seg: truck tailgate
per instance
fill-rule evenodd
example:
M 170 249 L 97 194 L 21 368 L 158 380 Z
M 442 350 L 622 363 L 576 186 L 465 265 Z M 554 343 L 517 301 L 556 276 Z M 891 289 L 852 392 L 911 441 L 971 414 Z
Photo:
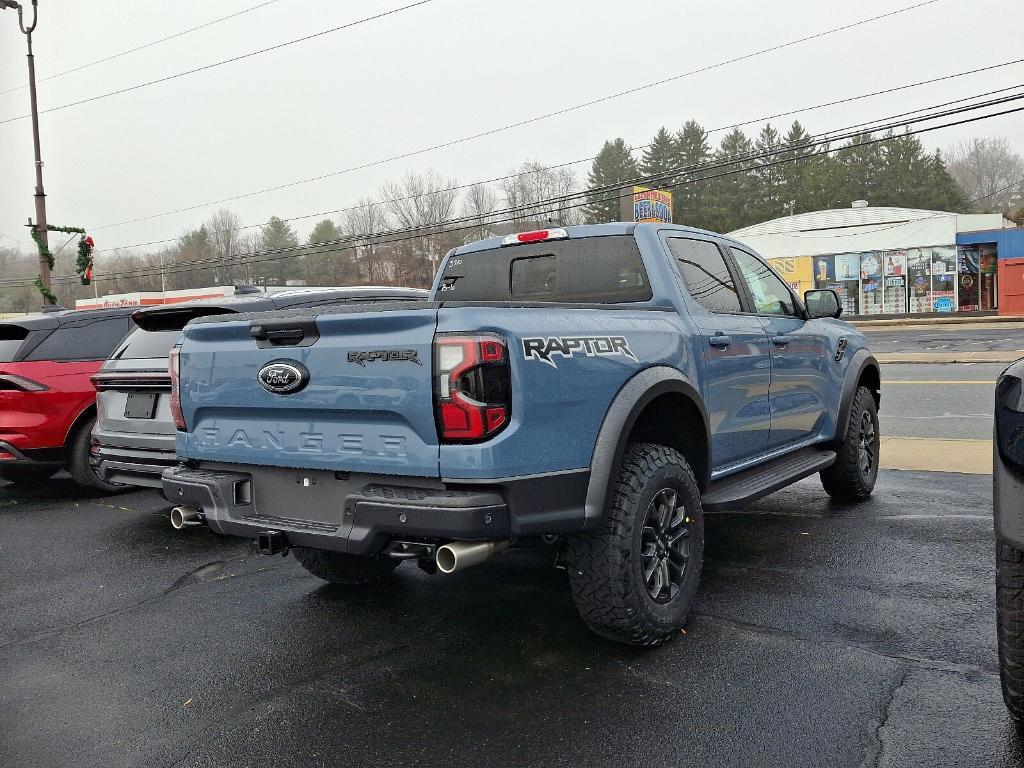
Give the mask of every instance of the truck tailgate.
M 431 354 L 437 314 L 436 305 L 397 303 L 309 309 L 282 313 L 204 318 L 187 326 L 180 359 L 181 401 L 188 432 L 178 434 L 178 453 L 192 459 L 312 469 L 438 477 L 439 450 L 432 403 Z M 308 372 L 308 383 L 289 392 L 274 391 L 276 362 Z

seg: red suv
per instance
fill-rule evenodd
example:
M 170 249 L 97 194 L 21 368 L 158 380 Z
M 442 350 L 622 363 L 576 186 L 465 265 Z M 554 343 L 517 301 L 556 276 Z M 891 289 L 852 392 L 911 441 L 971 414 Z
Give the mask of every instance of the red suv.
M 92 428 L 95 422 L 95 390 L 90 380 L 131 327 L 132 308 L 95 310 L 58 310 L 0 322 L 0 480 L 26 484 L 46 479 L 65 467 L 80 486 L 111 492 L 118 487 L 100 479 L 91 468 L 89 458 Z

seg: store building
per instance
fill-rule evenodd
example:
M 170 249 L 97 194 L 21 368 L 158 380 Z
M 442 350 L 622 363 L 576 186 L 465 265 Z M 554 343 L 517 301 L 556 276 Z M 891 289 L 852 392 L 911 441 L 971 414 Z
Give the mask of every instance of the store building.
M 1005 315 L 1024 316 L 1024 227 L 957 233 L 958 259 L 963 259 L 966 263 L 980 265 L 982 293 L 996 291 L 999 313 Z M 987 286 L 986 280 L 995 280 L 995 286 Z M 966 291 L 961 284 L 961 298 Z M 995 275 L 990 276 L 994 267 Z
M 939 211 L 870 206 L 864 201 L 855 201 L 851 208 L 818 211 L 775 219 L 731 232 L 730 236 L 748 245 L 764 256 L 799 293 L 815 288 L 831 288 L 839 294 L 846 316 L 968 311 L 990 311 L 998 308 L 998 274 L 994 250 L 968 247 L 958 250 L 958 234 L 981 230 L 998 231 L 1016 225 L 999 214 L 961 214 Z

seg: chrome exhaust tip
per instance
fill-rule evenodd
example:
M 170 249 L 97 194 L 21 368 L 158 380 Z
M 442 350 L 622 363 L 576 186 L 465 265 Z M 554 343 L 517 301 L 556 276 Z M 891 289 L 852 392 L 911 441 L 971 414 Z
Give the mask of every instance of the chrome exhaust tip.
M 492 556 L 510 547 L 510 541 L 506 540 L 473 542 L 465 541 L 454 542 L 438 547 L 436 554 L 437 569 L 446 575 L 484 562 Z
M 176 506 L 171 510 L 170 519 L 172 528 L 176 530 L 180 530 L 189 525 L 196 525 L 201 523 L 202 514 L 202 510 L 194 507 L 182 506 Z

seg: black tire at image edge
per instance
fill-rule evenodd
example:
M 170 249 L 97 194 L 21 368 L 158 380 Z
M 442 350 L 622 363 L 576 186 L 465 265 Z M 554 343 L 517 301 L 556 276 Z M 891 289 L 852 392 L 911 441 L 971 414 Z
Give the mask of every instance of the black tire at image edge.
M 996 541 L 996 601 L 998 652 L 1001 684 L 1004 701 L 1012 717 L 1019 721 L 1024 720 L 1024 552 L 1004 542 Z

